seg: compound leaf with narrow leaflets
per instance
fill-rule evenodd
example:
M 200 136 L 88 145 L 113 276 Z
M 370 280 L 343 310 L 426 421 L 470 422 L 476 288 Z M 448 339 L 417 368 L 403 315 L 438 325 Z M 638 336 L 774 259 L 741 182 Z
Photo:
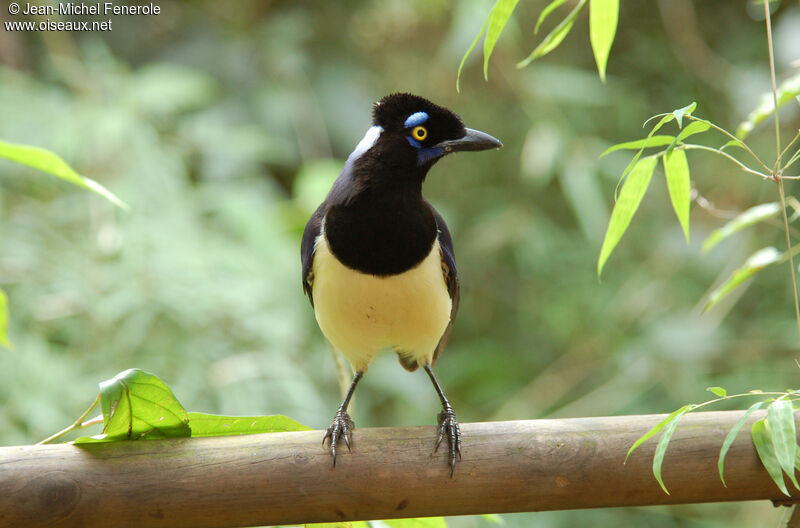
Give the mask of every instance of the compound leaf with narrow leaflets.
M 630 173 L 622 186 L 618 200 L 614 206 L 598 260 L 598 276 L 601 275 L 604 264 L 628 227 L 646 191 L 652 176 L 653 171 L 657 162 L 657 157 L 649 156 L 640 160 Z

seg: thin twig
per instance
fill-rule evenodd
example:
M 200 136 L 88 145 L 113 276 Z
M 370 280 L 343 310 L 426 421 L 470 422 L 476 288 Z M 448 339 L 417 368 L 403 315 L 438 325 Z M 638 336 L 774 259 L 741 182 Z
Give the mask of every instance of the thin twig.
M 786 146 L 783 151 L 779 153 L 778 159 L 780 160 L 786 153 L 790 148 L 800 137 L 800 130 L 798 130 L 798 132 L 794 137 Z
M 773 92 L 774 110 L 775 125 L 776 145 L 777 158 L 775 164 L 776 171 L 780 164 L 781 155 L 780 140 L 780 135 L 778 109 L 778 103 L 777 88 L 773 48 L 771 22 L 768 0 L 764 0 L 765 18 L 768 44 L 771 79 Z
M 62 430 L 39 442 L 35 445 L 49 444 L 62 437 L 74 430 L 92 424 L 83 424 L 86 418 L 100 402 L 101 396 L 99 393 L 97 398 L 91 405 L 74 423 Z
M 723 210 L 718 208 L 710 201 L 702 195 L 693 187 L 691 195 L 697 205 L 706 211 L 706 212 L 715 217 L 727 220 L 731 220 L 741 214 L 741 211 L 731 210 Z
M 777 182 L 778 192 L 780 197 L 782 213 L 790 267 L 793 291 L 795 313 L 798 330 L 798 334 L 800 337 L 800 300 L 798 299 L 797 282 L 794 264 L 793 263 L 793 253 L 790 233 L 786 209 L 785 191 L 779 169 L 782 152 L 781 150 L 777 88 L 770 13 L 768 0 L 764 0 L 765 19 L 768 43 L 768 48 L 770 67 L 770 71 L 773 93 L 775 128 L 776 150 L 777 156 L 772 174 L 773 179 Z
M 800 301 L 798 300 L 797 285 L 793 260 L 793 254 L 790 234 L 788 220 L 786 212 L 786 204 L 783 183 L 782 179 L 778 179 L 777 184 L 781 202 L 781 206 L 784 224 L 784 228 L 787 244 L 787 250 L 789 258 L 793 290 L 796 320 L 798 328 L 798 335 L 800 335 Z
M 799 150 L 795 152 L 788 162 L 786 163 L 782 169 L 782 170 L 786 170 L 789 167 L 799 159 L 800 159 L 800 148 Z

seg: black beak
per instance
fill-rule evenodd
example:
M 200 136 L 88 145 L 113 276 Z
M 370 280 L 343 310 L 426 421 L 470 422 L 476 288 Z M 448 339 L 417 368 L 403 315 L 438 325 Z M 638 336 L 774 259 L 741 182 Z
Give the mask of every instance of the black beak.
M 434 146 L 441 148 L 446 152 L 469 151 L 477 151 L 502 147 L 503 145 L 499 140 L 488 134 L 474 129 L 466 128 L 466 134 L 462 137 L 458 139 L 442 141 Z

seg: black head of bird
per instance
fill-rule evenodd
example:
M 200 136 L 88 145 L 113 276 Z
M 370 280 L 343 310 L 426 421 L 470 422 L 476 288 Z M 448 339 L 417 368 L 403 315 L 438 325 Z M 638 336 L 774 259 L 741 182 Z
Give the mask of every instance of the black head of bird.
M 461 451 L 461 436 L 455 413 L 435 377 L 431 367 L 446 344 L 458 306 L 459 288 L 452 239 L 443 218 L 422 196 L 422 184 L 433 163 L 450 153 L 498 148 L 503 145 L 489 134 L 467 128 L 456 114 L 421 97 L 409 94 L 391 94 L 374 105 L 372 126 L 350 155 L 327 197 L 311 217 L 305 228 L 302 243 L 303 287 L 313 306 L 318 323 L 329 342 L 351 362 L 355 375 L 349 390 L 326 434 L 335 465 L 337 443 L 343 440 L 349 449 L 353 423 L 346 410 L 355 388 L 375 354 L 386 348 L 394 350 L 405 368 L 412 371 L 421 365 L 430 377 L 442 403 L 436 447 L 446 438 L 448 446 L 451 475 Z

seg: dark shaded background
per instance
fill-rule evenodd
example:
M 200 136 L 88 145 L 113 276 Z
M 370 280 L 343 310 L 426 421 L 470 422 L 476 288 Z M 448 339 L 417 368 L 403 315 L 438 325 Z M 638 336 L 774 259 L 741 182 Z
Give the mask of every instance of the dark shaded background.
M 733 130 L 769 88 L 766 37 L 759 9 L 743 2 L 624 2 L 605 85 L 599 82 L 590 48 L 586 12 L 559 49 L 523 71 L 513 67 L 540 41 L 531 32 L 544 1 L 523 1 L 500 39 L 484 83 L 479 48 L 469 61 L 457 95 L 454 80 L 459 61 L 492 5 L 487 1 L 211 2 L 162 3 L 159 16 L 115 17 L 112 33 L 13 33 L 0 28 L 0 139 L 52 148 L 85 175 L 99 180 L 132 206 L 129 213 L 43 174 L 0 160 L 0 285 L 9 294 L 11 351 L 0 351 L 0 444 L 34 443 L 70 423 L 95 397 L 98 382 L 134 365 L 161 376 L 188 409 L 241 415 L 283 413 L 317 429 L 327 426 L 339 400 L 335 366 L 300 287 L 299 239 L 305 221 L 368 126 L 372 102 L 391 91 L 413 91 L 457 111 L 469 126 L 490 132 L 506 144 L 500 152 L 454 156 L 438 164 L 426 182 L 426 195 L 443 213 L 453 231 L 462 283 L 462 304 L 451 343 L 436 369 L 462 421 L 668 412 L 685 403 L 708 399 L 707 386 L 722 385 L 730 392 L 797 386 L 797 339 L 787 267 L 766 271 L 707 314 L 701 314 L 707 291 L 760 246 L 783 246 L 781 229 L 761 225 L 701 255 L 702 240 L 724 221 L 695 205 L 692 210 L 692 243 L 687 246 L 670 206 L 660 166 L 637 216 L 598 282 L 595 269 L 617 179 L 631 157 L 623 153 L 597 159 L 609 144 L 642 137 L 644 119 L 698 101 L 696 114 Z M 774 526 L 782 512 L 762 503 L 505 515 L 508 526 Z M 434 423 L 439 402 L 425 375 L 403 372 L 392 353 L 375 361 L 357 394 L 354 417 L 360 427 Z M 721 210 L 740 210 L 778 198 L 774 187 L 709 154 L 689 153 L 694 185 Z M 784 1 L 774 16 L 779 79 L 795 73 L 800 51 L 800 4 Z M 770 122 L 751 135 L 756 150 L 771 161 L 775 149 Z M 784 139 L 798 129 L 798 106 L 788 105 L 783 115 Z M 487 526 L 486 518 L 452 518 L 456 527 Z M 7 3 L 0 2 L 0 19 L 8 20 Z M 705 140 L 716 146 L 726 141 L 720 136 Z

